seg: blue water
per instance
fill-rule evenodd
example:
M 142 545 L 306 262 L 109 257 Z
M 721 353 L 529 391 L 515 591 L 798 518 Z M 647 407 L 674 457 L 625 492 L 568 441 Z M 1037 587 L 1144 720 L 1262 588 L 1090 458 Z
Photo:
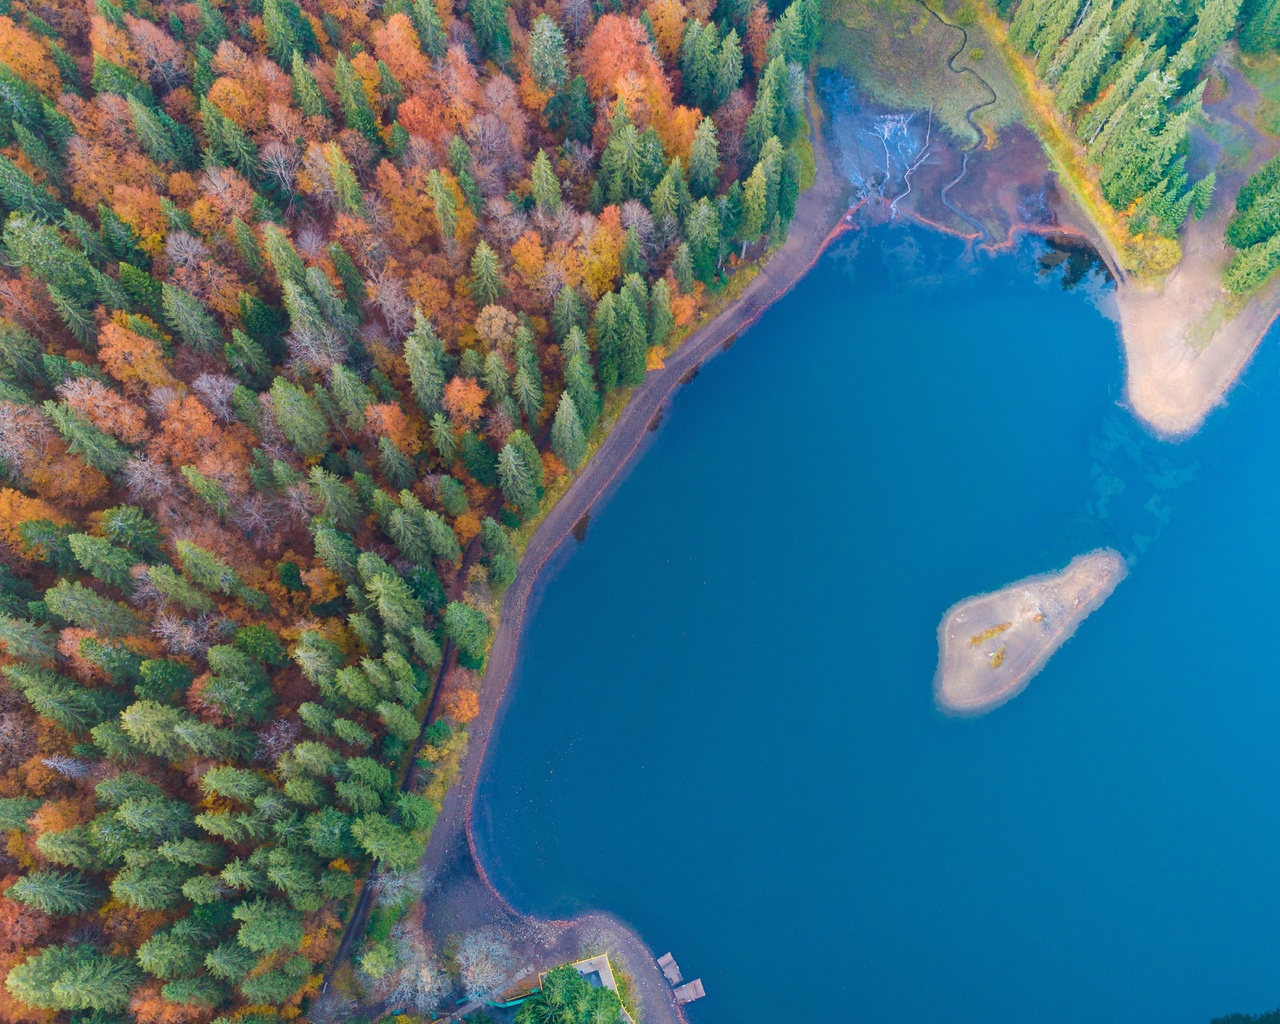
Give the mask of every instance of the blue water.
M 1100 282 L 1073 290 L 1037 263 L 1038 247 L 972 263 L 957 243 L 909 228 L 858 231 L 678 396 L 651 446 L 547 585 L 528 627 L 509 709 L 491 748 L 476 807 L 486 862 L 519 907 L 550 916 L 603 907 L 630 921 L 658 954 L 672 948 L 688 976 L 702 976 L 709 996 L 689 1009 L 693 1024 L 746 1024 L 813 1019 L 904 1024 L 1204 1024 L 1215 1014 L 1280 1005 L 1280 643 L 1280 366 L 1273 334 L 1226 407 L 1192 440 L 1175 446 L 1152 439 L 1122 406 L 1122 360 Z M 1131 575 L 1015 701 L 978 720 L 946 718 L 931 703 L 938 618 L 956 599 L 1063 565 L 1073 555 L 1109 543 L 1131 558 Z

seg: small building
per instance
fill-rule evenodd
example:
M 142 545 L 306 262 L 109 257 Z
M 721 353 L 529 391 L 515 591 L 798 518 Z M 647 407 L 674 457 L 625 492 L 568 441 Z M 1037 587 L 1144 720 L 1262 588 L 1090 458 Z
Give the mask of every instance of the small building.
M 665 954 L 658 958 L 657 962 L 669 984 L 674 987 L 680 985 L 683 981 L 682 974 L 678 965 L 669 951 Z
M 706 996 L 701 979 L 696 979 L 674 989 L 674 996 L 678 1004 L 683 1005 Z
M 617 983 L 609 956 L 605 953 L 570 964 L 590 986 L 607 988 L 616 994 L 618 992 Z M 634 1024 L 634 1021 L 624 1006 L 620 1012 L 620 1021 L 624 1024 Z M 539 985 L 545 977 L 544 973 L 539 975 Z

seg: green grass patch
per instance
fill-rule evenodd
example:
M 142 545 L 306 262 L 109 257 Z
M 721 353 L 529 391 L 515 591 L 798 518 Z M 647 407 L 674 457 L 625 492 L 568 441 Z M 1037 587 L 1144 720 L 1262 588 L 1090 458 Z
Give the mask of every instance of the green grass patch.
M 933 110 L 935 122 L 963 146 L 979 143 L 965 119 L 966 110 L 989 99 L 990 93 L 974 75 L 955 73 L 947 62 L 962 40 L 959 30 L 942 25 L 914 0 L 833 0 L 818 57 L 819 66 L 845 70 L 876 102 L 897 110 Z M 968 47 L 955 61 L 956 69 L 970 67 L 991 85 L 997 96 L 996 103 L 974 114 L 977 122 L 990 132 L 1018 120 L 1019 112 L 1014 91 L 999 58 L 994 56 L 980 24 L 964 24 L 969 34 Z M 959 24 L 965 12 L 939 11 L 946 20 Z
M 1260 58 L 1242 54 L 1240 58 L 1240 66 L 1250 84 L 1258 90 L 1259 98 L 1255 113 L 1254 123 L 1261 131 L 1274 136 L 1280 136 L 1280 54 L 1271 54 Z

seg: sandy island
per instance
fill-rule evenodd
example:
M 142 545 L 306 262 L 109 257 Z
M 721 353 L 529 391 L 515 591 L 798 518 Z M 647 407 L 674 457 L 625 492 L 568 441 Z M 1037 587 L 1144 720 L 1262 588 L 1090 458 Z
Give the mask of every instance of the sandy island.
M 939 665 L 935 680 L 935 699 L 941 709 L 959 715 L 982 714 L 1017 695 L 1086 617 L 1102 604 L 1128 572 L 1124 558 L 1112 549 L 1102 549 L 1075 557 L 1061 572 L 1026 578 L 994 592 L 967 598 L 948 609 L 939 626 Z

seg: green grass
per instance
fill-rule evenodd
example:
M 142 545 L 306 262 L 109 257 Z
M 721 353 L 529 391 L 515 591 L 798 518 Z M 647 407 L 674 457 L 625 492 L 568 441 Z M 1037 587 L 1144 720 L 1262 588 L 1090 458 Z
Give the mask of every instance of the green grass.
M 1272 135 L 1280 135 L 1280 53 L 1263 57 L 1241 56 L 1240 65 L 1247 79 L 1259 92 L 1259 99 L 1256 111 L 1255 125 L 1262 131 Z
M 946 63 L 960 41 L 959 33 L 940 24 L 914 0 L 832 0 L 817 64 L 844 70 L 877 102 L 900 111 L 933 109 L 935 122 L 963 146 L 977 142 L 964 116 L 967 109 L 988 99 L 990 93 L 971 75 L 955 74 Z M 948 22 L 964 24 L 969 33 L 968 49 L 956 58 L 956 68 L 971 67 L 993 87 L 998 102 L 976 113 L 975 118 L 988 132 L 1020 119 L 1015 91 L 998 56 L 994 55 L 981 27 L 964 19 L 963 10 L 946 10 L 936 3 L 934 7 Z

